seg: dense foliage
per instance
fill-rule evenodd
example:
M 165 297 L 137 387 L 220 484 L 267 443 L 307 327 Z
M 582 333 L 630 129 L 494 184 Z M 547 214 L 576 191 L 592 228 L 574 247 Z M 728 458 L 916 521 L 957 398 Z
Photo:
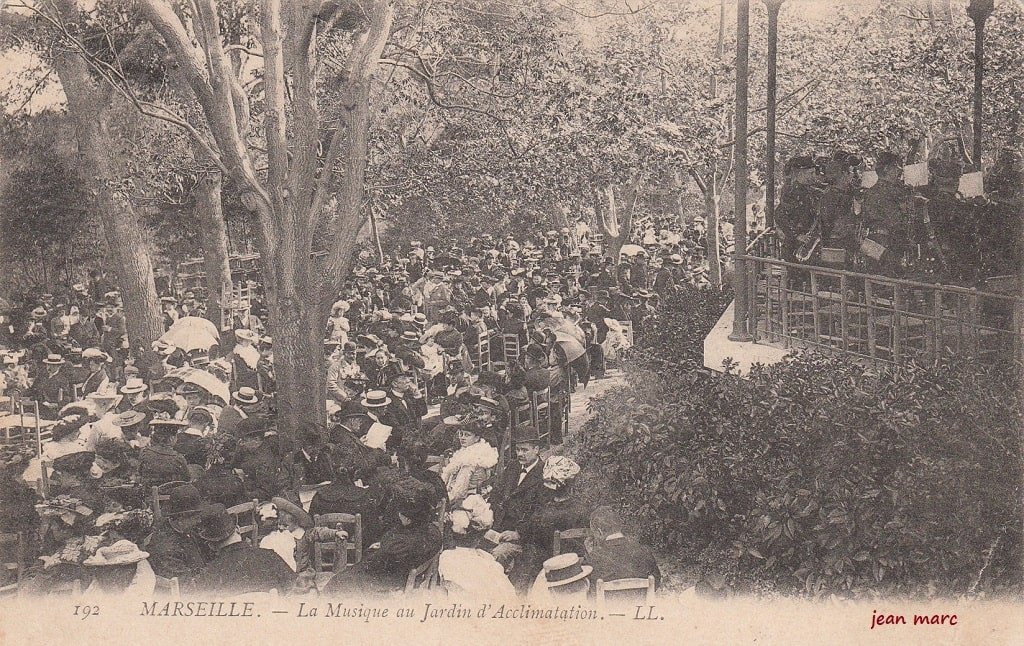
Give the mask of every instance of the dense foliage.
M 809 594 L 992 594 L 1021 589 L 1023 489 L 1021 450 L 1024 407 L 1017 370 L 985 369 L 972 365 L 874 370 L 840 359 L 803 354 L 771 367 L 756 368 L 747 379 L 699 371 L 650 370 L 650 364 L 629 373 L 629 385 L 596 400 L 584 435 L 583 458 L 608 475 L 650 540 L 696 566 L 704 581 L 734 589 Z M 702 332 L 658 349 L 664 357 L 692 363 Z

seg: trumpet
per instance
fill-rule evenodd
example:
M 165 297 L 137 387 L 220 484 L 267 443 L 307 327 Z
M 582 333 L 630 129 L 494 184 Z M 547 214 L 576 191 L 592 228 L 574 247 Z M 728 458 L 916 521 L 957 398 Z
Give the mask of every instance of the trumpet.
M 822 242 L 821 232 L 819 223 L 816 221 L 811 230 L 806 234 L 797 237 L 801 243 L 795 253 L 796 259 L 800 262 L 807 262 L 813 255 Z

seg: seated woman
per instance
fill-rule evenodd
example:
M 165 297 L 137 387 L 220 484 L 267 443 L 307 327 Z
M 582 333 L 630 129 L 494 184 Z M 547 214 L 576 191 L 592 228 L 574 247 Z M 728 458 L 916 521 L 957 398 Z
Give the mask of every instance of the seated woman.
M 86 594 L 133 596 L 146 599 L 152 598 L 156 582 L 156 576 L 148 561 L 149 553 L 141 550 L 136 544 L 128 540 L 119 540 L 111 545 L 99 548 L 94 555 L 86 559 L 83 563 L 89 570 L 92 575 L 92 582 L 85 591 Z
M 450 596 L 472 599 L 515 599 L 516 593 L 503 568 L 490 553 L 478 547 L 493 523 L 493 512 L 489 504 L 480 495 L 471 495 L 464 499 L 459 507 L 452 510 L 449 515 L 454 547 L 442 552 L 439 559 L 438 574 Z
M 433 509 L 430 504 L 430 488 L 412 477 L 404 477 L 392 485 L 392 499 L 398 519 L 398 524 L 382 536 L 378 548 L 368 550 L 361 562 L 338 573 L 328 582 L 322 591 L 324 595 L 350 594 L 356 592 L 365 595 L 379 595 L 402 590 L 410 570 L 424 563 L 439 552 L 442 547 L 441 532 L 433 522 Z
M 490 442 L 494 441 L 492 436 L 486 435 L 485 430 L 475 423 L 467 423 L 459 428 L 457 435 L 460 447 L 441 471 L 441 478 L 445 483 L 449 499 L 452 505 L 457 507 L 468 495 L 475 494 L 480 486 L 489 479 L 498 461 L 498 451 Z

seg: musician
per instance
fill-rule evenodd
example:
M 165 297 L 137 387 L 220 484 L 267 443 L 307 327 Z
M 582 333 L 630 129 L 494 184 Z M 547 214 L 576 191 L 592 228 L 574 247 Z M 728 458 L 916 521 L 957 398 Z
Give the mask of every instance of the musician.
M 958 161 L 934 160 L 929 163 L 930 183 L 923 191 L 929 200 L 928 209 L 928 231 L 934 239 L 933 247 L 944 270 L 949 272 L 955 281 L 968 279 L 971 268 L 977 266 L 977 232 L 970 208 L 957 194 L 962 167 Z
M 876 272 L 894 273 L 901 263 L 908 249 L 910 241 L 910 227 L 912 219 L 911 192 L 901 183 L 902 171 L 902 162 L 898 156 L 890 152 L 883 152 L 877 157 L 875 169 L 879 182 L 865 191 L 862 212 L 866 229 L 866 237 L 884 248 L 884 252 L 877 257 L 869 257 L 869 267 L 873 267 Z
M 790 263 L 798 261 L 797 253 L 801 246 L 808 248 L 821 233 L 821 226 L 818 219 L 817 208 L 821 193 L 817 186 L 817 177 L 814 159 L 809 156 L 796 156 L 789 161 L 788 166 L 790 183 L 783 187 L 775 216 L 777 226 L 782 238 L 782 258 Z
M 817 210 L 821 224 L 823 246 L 844 249 L 850 258 L 856 251 L 859 243 L 858 238 L 859 218 L 854 209 L 855 187 L 854 167 L 860 163 L 859 159 L 842 153 L 835 156 L 825 164 L 824 174 L 828 184 L 821 194 L 817 206 Z

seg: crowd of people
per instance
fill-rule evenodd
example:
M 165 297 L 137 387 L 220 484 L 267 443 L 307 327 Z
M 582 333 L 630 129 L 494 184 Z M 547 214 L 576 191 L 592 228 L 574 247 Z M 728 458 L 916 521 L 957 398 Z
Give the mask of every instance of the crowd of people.
M 867 172 L 864 158 L 841 150 L 827 157 L 801 155 L 790 158 L 784 167 L 784 181 L 774 219 L 781 243 L 782 260 L 856 270 L 861 272 L 980 287 L 986 279 L 1018 273 L 1024 253 L 1024 195 L 1021 191 L 1021 158 L 1011 150 L 1005 150 L 983 179 L 984 194 L 977 185 L 965 196 L 960 189 L 965 164 L 953 158 L 937 158 L 907 167 L 901 157 L 888 151 L 877 154 L 872 170 Z M 913 169 L 917 177 L 904 177 L 904 168 Z
M 175 290 L 173 280 L 159 281 L 167 333 L 152 345 L 163 359 L 159 366 L 138 366 L 127 338 L 120 294 L 102 283 L 102 273 L 62 295 L 45 294 L 5 319 L 0 393 L 10 401 L 37 401 L 45 442 L 25 428 L 22 442 L 6 445 L 0 493 L 0 531 L 21 535 L 23 558 L 19 589 L 32 595 L 71 590 L 149 594 L 174 579 L 184 592 L 315 594 L 384 594 L 403 590 L 410 571 L 437 556 L 437 573 L 448 593 L 490 597 L 564 594 L 591 597 L 598 578 L 661 577 L 650 550 L 624 535 L 621 517 L 610 507 L 595 508 L 574 487 L 581 467 L 562 451 L 572 392 L 605 375 L 608 362 L 628 346 L 628 333 L 657 323 L 659 298 L 699 282 L 686 239 L 665 230 L 617 264 L 603 253 L 601 237 L 582 225 L 524 240 L 481 237 L 442 250 L 414 241 L 394 257 L 375 263 L 362 253 L 325 324 L 328 428 L 279 429 L 276 418 L 273 346 L 258 296 L 236 311 L 227 330 L 194 323 L 203 312 L 200 292 Z M 554 554 L 555 531 L 587 527 L 586 537 L 566 540 Z M 359 524 L 329 522 L 333 514 L 359 515 Z

